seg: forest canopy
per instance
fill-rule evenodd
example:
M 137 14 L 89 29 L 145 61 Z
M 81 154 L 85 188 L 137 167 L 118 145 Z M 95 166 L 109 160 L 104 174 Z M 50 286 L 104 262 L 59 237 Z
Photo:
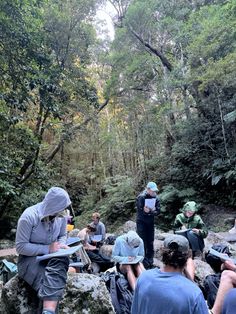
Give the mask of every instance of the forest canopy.
M 176 213 L 183 203 L 190 199 L 206 204 L 211 203 L 229 207 L 236 206 L 236 35 L 236 2 L 232 0 L 178 0 L 112 0 L 108 1 L 90 0 L 23 0 L 1 0 L 0 6 L 0 222 L 16 220 L 25 208 L 41 200 L 47 189 L 53 185 L 65 187 L 71 196 L 76 214 L 99 210 L 109 222 L 114 222 L 121 212 L 123 219 L 131 217 L 134 212 L 134 198 L 145 185 L 149 179 L 158 183 L 164 216 Z M 105 34 L 99 37 L 96 11 L 102 7 L 105 11 L 107 2 L 112 5 L 115 36 L 113 41 Z

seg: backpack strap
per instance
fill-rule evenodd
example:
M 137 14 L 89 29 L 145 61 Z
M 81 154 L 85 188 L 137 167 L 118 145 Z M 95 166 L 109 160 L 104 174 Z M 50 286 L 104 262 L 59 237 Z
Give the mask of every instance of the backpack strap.
M 116 286 L 116 275 L 114 274 L 110 274 L 110 293 L 112 301 L 112 303 L 115 309 L 115 311 L 117 314 L 121 314 L 121 310 L 119 302 L 118 297 Z

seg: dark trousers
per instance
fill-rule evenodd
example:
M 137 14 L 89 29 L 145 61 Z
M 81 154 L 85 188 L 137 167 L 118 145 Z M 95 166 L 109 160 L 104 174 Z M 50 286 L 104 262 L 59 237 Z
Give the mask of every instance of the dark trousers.
M 187 238 L 189 242 L 191 250 L 192 248 L 193 253 L 197 251 L 201 251 L 202 252 L 204 248 L 204 242 L 203 238 L 199 235 L 195 233 L 192 231 L 188 231 L 187 234 Z
M 143 221 L 137 221 L 137 232 L 138 234 L 142 239 L 144 243 L 145 256 L 144 263 L 143 261 L 145 268 L 146 266 L 150 266 L 153 264 L 154 250 L 153 241 L 154 243 L 154 224 L 153 222 L 149 222 L 147 223 Z
M 98 250 L 92 251 L 86 250 L 88 251 L 86 251 L 92 263 L 93 262 L 94 262 L 98 264 L 100 268 L 100 271 L 104 272 L 105 271 L 109 268 L 113 267 L 114 266 L 114 262 L 111 262 L 111 259 L 108 257 L 100 253 L 99 252 Z

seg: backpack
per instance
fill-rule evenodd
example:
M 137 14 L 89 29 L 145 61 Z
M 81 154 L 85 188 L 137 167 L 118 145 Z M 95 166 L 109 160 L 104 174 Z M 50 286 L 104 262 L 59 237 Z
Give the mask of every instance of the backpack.
M 207 254 L 206 252 L 205 259 L 206 261 L 216 273 L 222 272 L 221 271 L 221 266 L 223 262 L 222 262 L 220 258 L 215 256 L 208 252 Z M 219 243 L 221 244 L 214 244 L 211 248 L 221 253 L 224 253 L 230 256 L 231 256 L 231 254 L 228 246 L 225 244 Z
M 218 274 L 207 275 L 203 283 L 204 289 L 204 296 L 207 301 L 208 307 L 211 309 L 213 307 L 216 297 L 217 292 L 219 287 L 221 275 L 221 273 L 216 273 Z
M 104 244 L 110 245 L 114 245 L 116 238 L 116 236 L 112 235 L 109 236 L 105 239 Z
M 131 308 L 133 297 L 133 293 L 130 291 L 128 282 L 122 273 L 113 272 L 109 273 L 103 273 L 102 278 L 105 282 L 107 288 L 110 293 L 113 306 L 116 314 L 130 314 L 131 312 Z
M 96 249 L 96 251 L 89 251 L 88 249 L 87 254 L 90 259 L 92 263 L 97 263 L 99 266 L 101 272 L 103 272 L 108 269 L 114 266 L 114 261 L 113 263 L 109 257 L 104 255 L 104 254 L 99 253 Z
M 17 266 L 13 263 L 10 262 L 5 259 L 4 259 L 0 261 L 0 280 L 3 281 L 4 284 L 17 274 Z

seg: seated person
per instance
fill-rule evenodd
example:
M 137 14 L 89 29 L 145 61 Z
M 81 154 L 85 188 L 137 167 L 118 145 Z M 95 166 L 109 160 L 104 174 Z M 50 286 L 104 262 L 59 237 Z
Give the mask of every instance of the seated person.
M 89 225 L 86 225 L 88 226 L 79 231 L 78 235 L 77 235 L 80 239 L 80 240 L 83 245 L 83 247 L 77 252 L 76 252 L 74 257 L 73 258 L 73 262 L 81 261 L 83 264 L 83 270 L 86 270 L 87 272 L 91 272 L 91 260 L 89 257 L 88 252 L 90 251 L 97 250 L 96 246 L 89 244 L 89 236 L 95 232 L 95 228 L 93 226 Z M 69 267 L 69 272 L 80 272 L 80 267 L 79 267 L 71 266 L 73 267 Z
M 96 246 L 90 244 L 89 241 L 89 237 L 95 233 L 96 229 L 92 224 L 88 224 L 86 227 L 79 231 L 79 232 L 77 236 L 81 239 L 81 243 L 82 243 L 84 248 L 87 250 L 97 250 Z
M 135 288 L 136 281 L 139 276 L 145 269 L 141 261 L 144 259 L 144 247 L 143 240 L 139 237 L 137 233 L 133 231 L 129 231 L 129 232 L 125 234 L 118 237 L 115 242 L 112 253 L 112 258 L 117 264 L 118 262 L 117 268 L 118 266 L 120 272 L 127 275 L 128 280 L 131 287 L 133 291 Z M 139 258 L 141 258 L 135 264 L 131 263 L 134 261 Z
M 226 260 L 222 265 L 222 269 L 224 269 L 221 276 L 219 288 L 217 293 L 215 302 L 213 307 L 210 313 L 217 314 L 231 314 L 236 313 L 236 309 L 234 306 L 235 302 L 234 298 L 236 294 L 235 293 L 236 284 L 236 266 L 233 261 L 229 260 Z
M 61 248 L 66 248 L 66 229 L 67 219 L 61 216 L 63 212 L 71 203 L 68 193 L 64 189 L 57 187 L 52 187 L 47 193 L 43 201 L 30 207 L 25 210 L 19 219 L 17 227 L 16 238 L 16 250 L 19 255 L 18 262 L 18 273 L 19 277 L 26 281 L 38 294 L 43 303 L 43 314 L 54 314 L 56 310 L 59 301 L 62 297 L 64 288 L 66 284 L 69 261 L 69 257 L 55 257 L 39 262 L 36 260 L 37 256 L 56 252 Z
M 229 291 L 226 295 L 224 299 L 223 307 L 222 310 L 222 314 L 235 314 L 236 308 L 236 288 L 230 290 Z
M 187 237 L 187 238 L 189 242 L 191 250 L 192 248 L 193 257 L 201 256 L 202 253 L 204 248 L 204 241 L 203 239 L 207 237 L 208 232 L 206 227 L 200 216 L 196 214 L 197 210 L 198 210 L 197 205 L 194 201 L 188 201 L 184 206 L 182 210 L 181 209 L 182 213 L 178 214 L 175 219 L 173 228 L 175 232 L 184 236 Z M 176 230 L 181 230 L 182 228 L 183 233 L 180 233 Z M 183 231 L 186 230 L 185 232 Z
M 97 212 L 96 212 L 92 214 L 92 220 L 93 220 L 91 224 L 90 225 L 95 227 L 96 229 L 93 235 L 97 236 L 101 236 L 101 240 L 99 241 L 94 240 L 92 235 L 91 237 L 90 235 L 89 242 L 90 243 L 98 247 L 99 247 L 103 244 L 106 237 L 106 231 L 105 226 L 100 220 L 100 214 Z
M 108 269 L 109 268 L 114 266 L 114 265 L 113 261 L 112 263 L 109 257 L 99 253 L 99 249 L 94 245 L 89 243 L 89 237 L 94 234 L 95 230 L 93 223 L 89 224 L 87 227 L 83 229 L 78 233 L 78 237 L 80 237 L 82 241 L 84 248 L 86 251 L 87 255 L 91 261 L 92 263 L 96 263 L 99 268 L 100 271 L 104 271 Z
M 162 269 L 156 269 L 147 270 L 141 274 L 137 281 L 137 284 L 135 289 L 131 312 L 133 314 L 185 314 L 208 314 L 208 310 L 202 293 L 198 286 L 184 276 L 184 271 L 187 266 L 187 262 L 191 253 L 189 247 L 189 242 L 185 237 L 178 235 L 170 235 L 164 239 L 164 246 L 161 252 L 163 265 Z

